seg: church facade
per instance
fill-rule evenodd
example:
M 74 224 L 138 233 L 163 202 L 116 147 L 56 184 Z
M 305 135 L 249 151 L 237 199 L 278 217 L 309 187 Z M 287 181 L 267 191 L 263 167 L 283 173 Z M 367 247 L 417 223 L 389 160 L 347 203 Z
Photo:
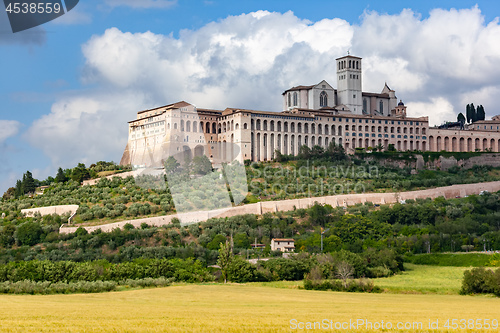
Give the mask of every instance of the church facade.
M 343 146 L 347 152 L 354 152 L 355 148 L 378 148 L 387 149 L 391 144 L 398 151 L 414 150 L 427 151 L 466 151 L 485 150 L 500 151 L 500 131 L 486 131 L 475 127 L 469 130 L 438 129 L 429 127 L 428 117 L 408 117 L 406 107 L 402 101 L 398 103 L 395 92 L 386 83 L 380 93 L 362 92 L 362 59 L 351 55 L 336 59 L 337 75 L 337 89 L 324 80 L 315 85 L 293 87 L 283 92 L 283 110 L 279 112 L 229 108 L 218 110 L 198 108 L 184 101 L 138 112 L 137 119 L 129 121 L 129 139 L 120 163 L 145 166 L 160 166 L 169 155 L 180 159 L 206 154 L 214 164 L 236 160 L 266 161 L 273 159 L 276 151 L 296 155 L 302 145 L 327 147 L 331 142 Z

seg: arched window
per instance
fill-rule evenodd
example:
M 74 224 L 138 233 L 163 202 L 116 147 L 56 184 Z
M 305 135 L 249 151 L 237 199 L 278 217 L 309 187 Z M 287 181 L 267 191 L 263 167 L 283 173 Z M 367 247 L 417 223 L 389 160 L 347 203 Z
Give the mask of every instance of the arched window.
M 215 122 L 213 123 L 212 124 L 212 133 L 215 134 L 217 133 L 216 126 L 217 126 Z
M 245 130 L 249 128 L 248 127 L 247 123 L 244 123 L 243 127 Z
M 297 106 L 298 104 L 298 96 L 297 92 L 294 92 L 293 95 L 293 106 Z
M 328 96 L 326 92 L 324 91 L 323 90 L 320 94 L 320 107 L 324 107 L 328 106 Z
M 188 121 L 186 123 L 186 130 L 187 132 L 191 132 L 191 123 L 192 122 Z

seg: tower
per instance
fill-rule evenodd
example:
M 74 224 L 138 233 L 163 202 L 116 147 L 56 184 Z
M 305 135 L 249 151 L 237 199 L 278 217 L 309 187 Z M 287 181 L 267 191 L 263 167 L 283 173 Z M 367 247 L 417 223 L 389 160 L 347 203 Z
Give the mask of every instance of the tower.
M 337 91 L 338 105 L 342 104 L 348 107 L 353 114 L 362 114 L 362 75 L 361 58 L 349 55 L 336 59 L 337 65 Z

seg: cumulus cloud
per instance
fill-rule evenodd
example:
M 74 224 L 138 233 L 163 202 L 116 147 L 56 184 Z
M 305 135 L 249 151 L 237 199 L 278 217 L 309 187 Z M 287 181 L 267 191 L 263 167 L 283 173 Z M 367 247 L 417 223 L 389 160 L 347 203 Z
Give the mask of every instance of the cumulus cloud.
M 21 125 L 22 124 L 17 121 L 11 120 L 0 120 L 0 144 L 4 144 L 5 140 L 18 134 Z
M 336 87 L 336 73 L 335 58 L 345 55 L 348 49 L 355 55 L 363 57 L 364 91 L 381 92 L 385 82 L 406 102 L 410 116 L 428 115 L 432 124 L 439 124 L 445 120 L 454 120 L 466 103 L 484 104 L 487 115 L 495 108 L 494 99 L 500 90 L 500 67 L 496 66 L 500 59 L 500 28 L 498 20 L 486 23 L 478 7 L 459 10 L 433 10 L 426 19 L 408 9 L 394 16 L 365 11 L 360 26 L 353 26 L 344 20 L 336 18 L 312 22 L 298 18 L 292 12 L 280 13 L 261 11 L 229 17 L 206 25 L 198 30 L 182 30 L 177 37 L 150 32 L 132 33 L 113 28 L 93 37 L 82 46 L 85 63 L 81 81 L 99 89 L 66 96 L 53 105 L 50 113 L 35 122 L 27 135 L 32 144 L 40 148 L 56 163 L 66 160 L 72 162 L 119 158 L 127 139 L 127 121 L 134 119 L 137 111 L 182 100 L 190 102 L 200 107 L 214 108 L 237 107 L 281 111 L 281 92 L 292 86 L 302 84 L 315 84 L 325 79 Z M 107 0 L 116 5 L 137 3 L 130 1 Z
M 168 8 L 174 6 L 177 2 L 177 0 L 104 0 L 104 3 L 110 7 L 128 6 L 134 8 Z

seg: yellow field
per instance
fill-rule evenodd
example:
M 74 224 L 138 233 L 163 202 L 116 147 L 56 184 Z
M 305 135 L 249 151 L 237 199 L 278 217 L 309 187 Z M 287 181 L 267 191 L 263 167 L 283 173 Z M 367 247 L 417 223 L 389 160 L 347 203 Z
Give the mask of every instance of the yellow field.
M 291 329 L 290 320 L 295 319 L 299 322 L 311 322 L 325 319 L 342 322 L 360 319 L 371 321 L 372 324 L 389 321 L 395 326 L 397 322 L 422 322 L 423 332 L 427 331 L 429 318 L 434 322 L 438 320 L 441 329 L 446 319 L 500 319 L 500 299 L 484 296 L 375 294 L 325 292 L 294 289 L 266 287 L 254 285 L 222 285 L 218 284 L 198 285 L 188 284 L 155 289 L 136 290 L 97 294 L 36 296 L 0 295 L 0 332 L 294 332 L 307 330 Z M 319 332 L 367 332 L 362 327 L 358 329 L 324 330 L 312 330 Z M 468 330 L 475 333 L 479 330 Z M 382 330 L 367 330 L 377 332 Z

